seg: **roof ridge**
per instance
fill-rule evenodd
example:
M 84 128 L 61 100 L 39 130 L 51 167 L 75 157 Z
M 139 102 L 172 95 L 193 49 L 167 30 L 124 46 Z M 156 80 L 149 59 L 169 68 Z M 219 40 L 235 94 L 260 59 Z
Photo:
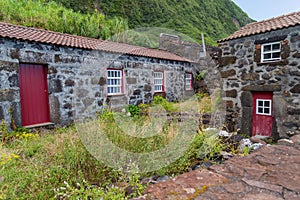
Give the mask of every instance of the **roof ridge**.
M 41 28 L 31 27 L 17 24 L 13 24 L 5 22 L 1 22 L 0 20 L 0 26 L 1 24 L 14 27 L 18 28 L 27 29 L 25 30 L 31 29 L 29 30 L 39 31 L 43 32 L 50 33 L 63 36 L 68 36 L 78 38 L 83 38 L 93 40 L 103 41 L 104 40 L 94 38 L 84 37 L 86 36 L 75 35 L 67 33 L 57 32 L 58 31 L 49 30 Z
M 296 11 L 298 12 L 294 12 L 286 14 L 285 14 L 260 21 L 250 23 L 242 27 L 238 30 L 232 34 L 225 38 L 218 41 L 219 42 L 235 39 L 247 36 L 253 35 L 270 31 L 288 27 L 295 26 L 300 24 L 300 11 Z
M 145 47 L 107 40 L 98 39 L 58 32 L 53 31 L 39 28 L 32 27 L 28 27 L 21 25 L 10 24 L 10 23 L 0 21 L 0 37 L 2 37 L 31 41 L 64 46 L 94 50 L 98 50 L 116 53 L 127 54 L 131 55 L 138 56 L 148 57 L 161 59 L 178 61 L 185 62 L 191 62 L 191 61 L 174 53 L 163 50 L 157 49 L 153 49 Z

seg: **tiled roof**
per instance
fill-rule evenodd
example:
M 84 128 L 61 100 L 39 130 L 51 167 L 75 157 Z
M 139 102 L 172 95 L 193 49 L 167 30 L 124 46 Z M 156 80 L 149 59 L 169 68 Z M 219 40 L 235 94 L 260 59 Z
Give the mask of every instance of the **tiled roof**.
M 189 60 L 173 53 L 161 50 L 142 47 L 127 44 L 101 40 L 79 36 L 72 35 L 40 29 L 14 25 L 6 23 L 0 22 L 0 37 L 13 38 L 22 40 L 38 42 L 56 45 L 66 46 L 70 47 L 105 51 L 116 53 L 127 54 L 135 56 L 141 56 L 162 59 L 178 61 L 189 62 Z
M 300 25 L 300 12 L 294 12 L 289 14 L 265 20 L 258 22 L 251 23 L 243 27 L 228 37 L 220 40 L 217 42 L 222 42 L 243 37 L 262 33 L 267 32 L 274 30 Z

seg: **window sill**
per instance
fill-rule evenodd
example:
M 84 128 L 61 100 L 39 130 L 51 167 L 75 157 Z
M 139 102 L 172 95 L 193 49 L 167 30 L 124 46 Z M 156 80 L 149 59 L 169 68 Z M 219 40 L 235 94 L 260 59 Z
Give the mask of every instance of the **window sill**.
M 288 63 L 288 61 L 286 60 L 277 60 L 273 61 L 261 62 L 257 63 L 258 66 L 267 65 L 275 66 L 278 65 L 287 65 Z
M 125 94 L 108 94 L 107 97 L 114 97 L 125 96 Z

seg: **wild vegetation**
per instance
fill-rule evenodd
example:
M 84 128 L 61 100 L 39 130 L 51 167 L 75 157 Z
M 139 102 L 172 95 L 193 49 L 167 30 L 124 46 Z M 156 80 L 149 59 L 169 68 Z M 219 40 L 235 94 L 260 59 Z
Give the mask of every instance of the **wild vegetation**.
M 228 145 L 222 142 L 217 136 L 216 132 L 210 132 L 196 131 L 190 134 L 194 136 L 184 154 L 179 157 L 176 161 L 162 168 L 150 172 L 140 172 L 136 171 L 129 165 L 122 169 L 117 169 L 107 166 L 101 161 L 93 156 L 83 144 L 82 139 L 76 130 L 77 127 L 73 126 L 51 130 L 45 130 L 41 129 L 31 130 L 19 128 L 11 132 L 7 132 L 7 125 L 2 122 L 0 129 L 1 140 L 0 175 L 0 199 L 97 199 L 101 197 L 108 200 L 114 200 L 127 199 L 141 195 L 142 191 L 146 188 L 147 184 L 143 183 L 142 179 L 146 177 L 159 177 L 165 175 L 172 177 L 181 173 L 188 171 L 191 166 L 200 161 L 206 161 L 213 162 L 220 151 L 228 148 Z M 104 110 L 95 120 L 105 130 L 107 135 L 111 141 L 120 147 L 135 152 L 150 152 L 160 148 L 168 144 L 173 137 L 174 129 L 172 129 L 166 124 L 161 133 L 153 137 L 145 138 L 137 138 L 131 137 L 119 131 L 120 124 L 116 124 L 112 117 L 115 113 L 109 110 Z M 159 97 L 157 97 L 152 105 L 141 104 L 140 106 L 129 106 L 125 108 L 125 114 L 129 116 L 141 126 L 147 122 L 149 110 L 155 105 L 159 105 L 164 108 L 169 112 L 176 112 L 178 104 L 170 103 Z M 197 98 L 202 97 L 199 94 Z
M 176 31 L 192 38 L 196 42 L 201 43 L 201 34 L 205 33 L 205 39 L 207 44 L 216 45 L 217 40 L 227 36 L 246 24 L 253 21 L 237 6 L 231 0 L 188 0 L 182 1 L 166 0 L 162 1 L 156 0 L 132 0 L 128 1 L 114 0 L 86 0 L 88 1 L 75 0 L 0 0 L 0 21 L 32 27 L 41 28 L 54 31 L 89 37 L 101 39 L 110 39 L 128 29 L 134 29 L 142 27 L 158 27 Z M 139 45 L 145 44 L 145 38 L 137 33 L 131 33 L 126 40 L 117 40 L 121 42 L 127 42 Z M 149 44 L 150 47 L 157 47 L 158 39 L 155 37 L 155 44 Z M 154 43 L 152 41 L 146 43 Z
M 85 1 L 75 0 L 54 0 L 71 9 L 85 13 L 102 13 L 109 17 L 121 17 L 128 20 L 129 28 L 133 29 L 141 27 L 161 27 L 171 29 L 187 35 L 201 44 L 201 33 L 204 33 L 208 44 L 216 44 L 217 40 L 227 36 L 235 31 L 242 26 L 253 21 L 235 4 L 230 0 L 148 0 L 89 0 Z
M 39 0 L 0 0 L 0 21 L 31 27 L 40 28 L 59 32 L 101 39 L 107 39 L 116 34 L 128 29 L 127 21 L 119 17 L 106 18 L 102 13 L 84 13 L 77 12 L 60 5 L 53 1 Z

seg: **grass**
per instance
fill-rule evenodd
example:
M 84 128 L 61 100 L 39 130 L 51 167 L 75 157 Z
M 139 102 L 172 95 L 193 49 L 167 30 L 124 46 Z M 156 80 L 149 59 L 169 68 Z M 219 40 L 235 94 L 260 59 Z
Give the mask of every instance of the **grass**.
M 96 119 L 79 126 L 73 126 L 52 130 L 38 130 L 34 132 L 24 129 L 8 132 L 4 123 L 0 126 L 1 137 L 0 178 L 0 199 L 100 199 L 127 199 L 141 195 L 146 186 L 141 183 L 142 178 L 153 176 L 174 176 L 188 171 L 189 167 L 195 163 L 201 156 L 205 160 L 212 160 L 215 154 L 226 148 L 213 132 L 205 132 L 189 129 L 190 124 L 181 125 L 176 117 L 171 120 L 167 120 L 162 123 L 150 123 L 151 115 L 146 111 L 153 109 L 144 105 L 140 107 L 142 114 L 125 118 L 126 113 L 115 113 L 108 111 L 103 113 Z M 107 151 L 103 138 L 107 139 L 117 147 L 133 154 L 137 153 L 142 157 L 135 157 L 136 163 L 121 154 L 117 158 L 113 151 Z M 102 158 L 96 156 L 102 152 L 117 163 L 117 165 L 111 164 Z M 124 131 L 120 122 L 134 124 Z M 176 110 L 176 104 L 171 106 L 163 102 L 164 107 Z M 101 145 L 98 149 L 92 148 L 85 142 L 92 142 L 90 145 Z M 165 153 L 164 162 L 155 160 Z M 104 131 L 104 135 L 98 134 L 99 127 Z M 138 130 L 133 133 L 128 134 L 128 130 Z M 130 110 L 136 113 L 136 108 L 131 108 Z M 158 133 L 154 135 L 148 135 L 154 131 Z M 165 148 L 167 151 L 158 151 Z M 156 129 L 158 125 L 162 129 Z M 83 138 L 82 133 L 87 134 Z M 83 127 L 85 132 L 80 131 Z M 143 159 L 141 164 L 139 159 Z M 150 131 L 143 132 L 145 129 Z

